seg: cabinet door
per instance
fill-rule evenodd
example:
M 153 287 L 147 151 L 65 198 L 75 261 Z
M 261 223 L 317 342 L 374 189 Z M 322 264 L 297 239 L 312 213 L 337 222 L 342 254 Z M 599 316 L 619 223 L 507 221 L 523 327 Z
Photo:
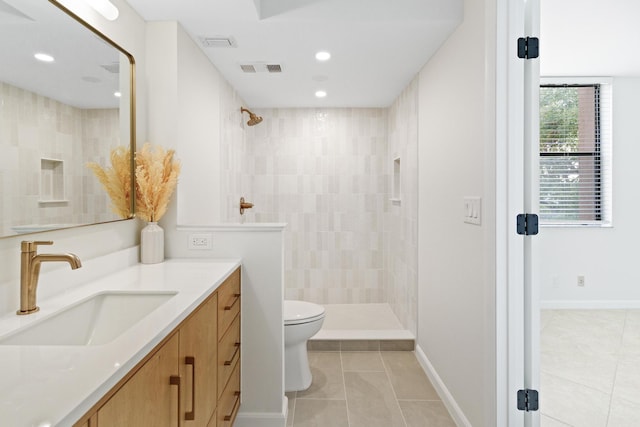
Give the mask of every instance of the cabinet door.
M 181 391 L 179 386 L 171 385 L 170 378 L 178 376 L 178 335 L 176 333 L 98 410 L 98 423 L 100 427 L 132 426 L 141 427 L 175 427 L 178 422 L 178 398 Z
M 206 426 L 216 407 L 217 363 L 217 295 L 216 293 L 197 309 L 195 313 L 186 320 L 180 328 L 180 353 L 181 375 L 184 383 L 181 420 L 183 426 Z

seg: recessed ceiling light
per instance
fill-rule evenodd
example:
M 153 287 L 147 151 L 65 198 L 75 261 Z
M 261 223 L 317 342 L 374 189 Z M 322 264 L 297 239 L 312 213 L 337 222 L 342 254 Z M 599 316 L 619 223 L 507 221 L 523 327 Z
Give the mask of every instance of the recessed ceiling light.
M 317 52 L 315 56 L 318 61 L 326 61 L 330 59 L 331 58 L 331 54 L 329 52 L 325 51 L 319 51 L 321 52 Z
M 118 98 L 122 97 L 121 96 L 121 92 L 117 91 L 115 93 L 114 91 L 114 96 Z
M 50 55 L 43 53 L 37 53 L 33 56 L 38 60 L 44 62 L 52 62 L 54 61 L 54 57 Z
M 319 90 L 315 92 L 315 96 L 319 98 L 323 98 L 327 96 L 327 92 L 323 90 Z

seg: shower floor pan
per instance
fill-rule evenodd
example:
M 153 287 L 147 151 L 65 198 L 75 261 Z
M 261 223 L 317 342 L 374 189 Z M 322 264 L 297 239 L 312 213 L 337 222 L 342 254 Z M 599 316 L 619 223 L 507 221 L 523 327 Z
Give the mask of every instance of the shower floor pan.
M 322 329 L 313 337 L 309 340 L 308 348 L 314 350 L 336 351 L 340 350 L 347 351 L 373 351 L 414 350 L 415 344 L 415 336 L 408 330 L 404 329 L 388 304 L 384 303 L 376 304 L 325 304 L 325 318 Z

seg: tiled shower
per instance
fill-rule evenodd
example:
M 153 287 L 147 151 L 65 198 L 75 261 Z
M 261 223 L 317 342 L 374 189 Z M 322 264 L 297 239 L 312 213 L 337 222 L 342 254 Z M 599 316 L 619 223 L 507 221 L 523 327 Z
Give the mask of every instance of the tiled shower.
M 417 79 L 415 79 L 389 108 L 309 108 L 251 109 L 265 120 L 254 128 L 243 125 L 238 106 L 242 102 L 233 90 L 226 88 L 221 101 L 223 120 L 222 142 L 223 186 L 228 192 L 222 205 L 223 219 L 229 222 L 284 222 L 288 224 L 285 233 L 285 297 L 326 304 L 388 303 L 404 327 L 414 333 L 417 320 Z M 241 195 L 256 206 L 240 218 L 236 208 Z
M 12 227 L 18 225 L 76 223 L 94 223 L 117 219 L 109 208 L 110 199 L 98 181 L 85 165 L 90 161 L 108 165 L 110 149 L 119 145 L 119 109 L 83 109 L 70 106 L 41 95 L 4 83 L 0 83 L 0 133 L 0 152 L 0 190 L 7 200 L 13 195 L 27 195 L 27 197 L 13 197 L 14 203 L 0 204 L 0 235 L 14 235 Z

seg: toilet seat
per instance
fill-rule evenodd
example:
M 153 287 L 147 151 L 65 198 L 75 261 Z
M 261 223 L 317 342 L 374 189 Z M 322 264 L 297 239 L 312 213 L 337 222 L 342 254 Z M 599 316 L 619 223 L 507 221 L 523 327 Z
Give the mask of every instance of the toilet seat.
M 284 303 L 284 324 L 285 326 L 309 323 L 325 318 L 325 310 L 323 306 L 305 301 L 285 300 Z

